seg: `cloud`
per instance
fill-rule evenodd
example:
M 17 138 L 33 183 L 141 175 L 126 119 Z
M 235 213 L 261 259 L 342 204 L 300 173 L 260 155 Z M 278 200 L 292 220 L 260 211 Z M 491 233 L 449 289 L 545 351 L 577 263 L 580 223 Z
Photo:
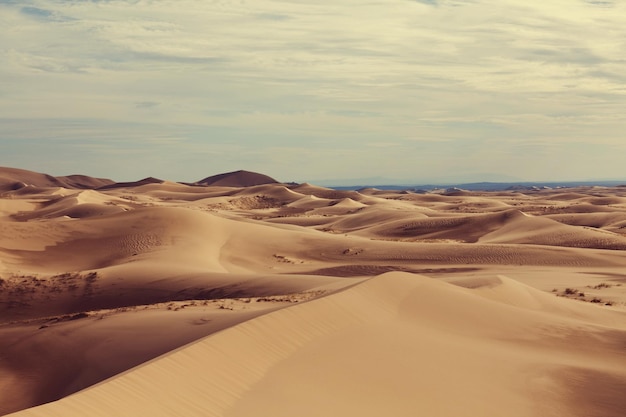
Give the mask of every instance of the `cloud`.
M 51 11 L 34 7 L 27 6 L 20 9 L 21 13 L 31 16 L 39 18 L 48 18 L 53 16 L 54 15 Z
M 450 156 L 458 149 L 478 149 L 490 140 L 499 140 L 500 158 L 530 141 L 601 143 L 605 149 L 622 144 L 626 102 L 626 43 L 626 4 L 609 1 L 567 1 L 541 2 L 468 0 L 370 1 L 342 0 L 328 4 L 319 2 L 260 0 L 250 3 L 235 1 L 166 0 L 73 2 L 57 0 L 4 1 L 0 1 L 0 76 L 6 82 L 0 94 L 0 114 L 13 121 L 3 131 L 32 142 L 37 136 L 57 140 L 92 135 L 90 143 L 124 138 L 131 143 L 144 143 L 144 138 L 159 136 L 181 138 L 181 143 L 197 151 L 228 142 L 255 149 L 265 146 L 280 152 L 307 147 L 327 156 L 335 148 L 352 149 L 352 158 L 343 158 L 349 170 L 374 161 L 376 156 L 401 157 L 395 153 L 380 153 L 386 143 L 402 144 L 390 148 L 419 153 L 418 143 L 431 150 L 441 162 L 470 167 L 473 162 Z M 192 169 L 179 151 L 180 161 L 173 163 L 181 171 Z M 533 173 L 519 164 L 518 177 Z M 568 169 L 573 176 L 582 168 L 573 164 Z M 397 169 L 381 162 L 379 169 Z M 298 169 L 285 161 L 284 170 Z M 320 156 L 319 169 L 326 170 Z
M 160 104 L 159 102 L 149 101 L 142 101 L 140 102 L 136 102 L 135 105 L 136 108 L 144 108 L 146 109 L 155 107 L 159 105 Z
M 614 7 L 615 3 L 614 1 L 593 0 L 592 0 L 586 0 L 585 2 L 590 5 L 605 8 L 609 8 Z

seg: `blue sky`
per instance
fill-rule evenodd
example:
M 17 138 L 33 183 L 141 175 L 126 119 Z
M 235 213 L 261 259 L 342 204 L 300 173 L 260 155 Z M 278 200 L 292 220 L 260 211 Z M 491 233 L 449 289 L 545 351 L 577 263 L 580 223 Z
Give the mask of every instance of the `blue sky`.
M 136 0 L 130 1 L 0 0 L 0 164 L 59 175 L 79 173 L 125 181 L 151 176 L 180 181 L 192 181 L 217 173 L 241 169 L 259 171 L 284 181 L 307 181 L 377 177 L 420 183 L 432 181 L 626 179 L 626 3 L 618 1 L 553 0 L 499 0 L 391 0 L 318 2 L 299 0 Z

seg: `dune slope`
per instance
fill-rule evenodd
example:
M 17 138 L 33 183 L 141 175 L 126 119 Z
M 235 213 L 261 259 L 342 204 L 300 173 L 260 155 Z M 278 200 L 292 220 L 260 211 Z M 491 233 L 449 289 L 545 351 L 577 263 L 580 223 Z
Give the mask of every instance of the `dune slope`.
M 626 189 L 601 187 L 483 192 L 456 190 L 419 193 L 375 190 L 339 191 L 308 184 L 279 184 L 269 177 L 244 171 L 208 177 L 204 183 L 184 184 L 150 177 L 140 181 L 120 183 L 78 175 L 60 177 L 0 167 L 0 415 L 16 411 L 20 415 L 261 415 L 618 416 L 623 409 L 626 306 Z
M 16 414 L 22 416 L 76 415 L 109 416 L 151 415 L 156 416 L 245 416 L 255 413 L 283 416 L 354 415 L 377 416 L 387 412 L 395 415 L 482 416 L 588 415 L 583 410 L 594 409 L 594 415 L 619 416 L 626 402 L 617 397 L 601 404 L 594 403 L 613 382 L 626 383 L 626 357 L 620 348 L 626 339 L 626 324 L 623 313 L 599 311 L 590 305 L 579 318 L 573 319 L 567 315 L 569 301 L 552 298 L 549 306 L 537 309 L 486 299 L 472 290 L 405 273 L 389 273 L 340 293 L 268 314 L 221 332 L 75 395 L 56 402 Z M 577 384 L 588 387 L 583 396 L 573 398 L 568 376 L 577 378 Z M 526 298 L 526 289 L 519 285 L 504 292 Z M 603 326 L 606 319 L 615 321 L 615 327 Z M 530 291 L 530 297 L 542 298 L 540 294 Z M 597 375 L 597 381 L 586 380 L 590 375 Z

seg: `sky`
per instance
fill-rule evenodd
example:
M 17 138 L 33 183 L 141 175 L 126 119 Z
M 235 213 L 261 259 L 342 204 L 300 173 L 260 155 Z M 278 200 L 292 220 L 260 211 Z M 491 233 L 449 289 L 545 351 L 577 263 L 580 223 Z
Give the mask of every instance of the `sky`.
M 282 181 L 311 182 L 327 180 L 343 183 L 365 178 L 411 183 L 443 182 L 626 179 L 626 2 L 618 0 L 327 0 L 0 0 L 0 165 L 59 175 L 82 174 L 128 182 L 149 176 L 178 181 L 194 181 L 215 174 L 242 169 L 264 173 Z

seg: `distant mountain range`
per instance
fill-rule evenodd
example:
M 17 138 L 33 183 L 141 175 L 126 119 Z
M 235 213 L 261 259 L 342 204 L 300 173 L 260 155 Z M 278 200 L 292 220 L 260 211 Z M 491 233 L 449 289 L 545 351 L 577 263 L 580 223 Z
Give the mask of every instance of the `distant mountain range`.
M 482 182 L 447 184 L 438 183 L 411 185 L 370 185 L 348 186 L 331 186 L 331 188 L 338 190 L 357 190 L 365 188 L 374 188 L 384 190 L 430 191 L 440 189 L 458 189 L 472 191 L 496 191 L 522 189 L 543 188 L 562 188 L 584 186 L 615 186 L 626 185 L 626 180 L 622 181 L 606 180 L 607 181 L 600 180 L 596 181 L 573 181 L 519 182 Z
M 529 182 L 525 181 L 497 182 L 441 183 L 431 183 L 411 185 L 390 183 L 386 185 L 380 185 L 380 179 L 373 179 L 372 183 L 363 182 L 362 185 L 330 185 L 325 182 L 313 183 L 318 186 L 323 186 L 336 190 L 357 190 L 367 188 L 374 188 L 382 190 L 402 190 L 418 192 L 446 191 L 451 192 L 463 190 L 474 191 L 523 190 L 549 188 L 588 186 L 613 186 L 626 185 L 626 181 L 605 180 L 589 181 L 563 181 Z M 163 183 L 161 179 L 150 177 L 131 182 L 118 182 L 108 179 L 91 177 L 84 175 L 54 176 L 16 168 L 0 167 L 0 191 L 16 190 L 27 186 L 44 187 L 62 187 L 72 189 L 98 189 L 102 190 Z M 242 170 L 210 176 L 192 183 L 182 183 L 188 185 L 203 186 L 246 187 L 267 184 L 276 184 L 280 182 L 264 174 Z

